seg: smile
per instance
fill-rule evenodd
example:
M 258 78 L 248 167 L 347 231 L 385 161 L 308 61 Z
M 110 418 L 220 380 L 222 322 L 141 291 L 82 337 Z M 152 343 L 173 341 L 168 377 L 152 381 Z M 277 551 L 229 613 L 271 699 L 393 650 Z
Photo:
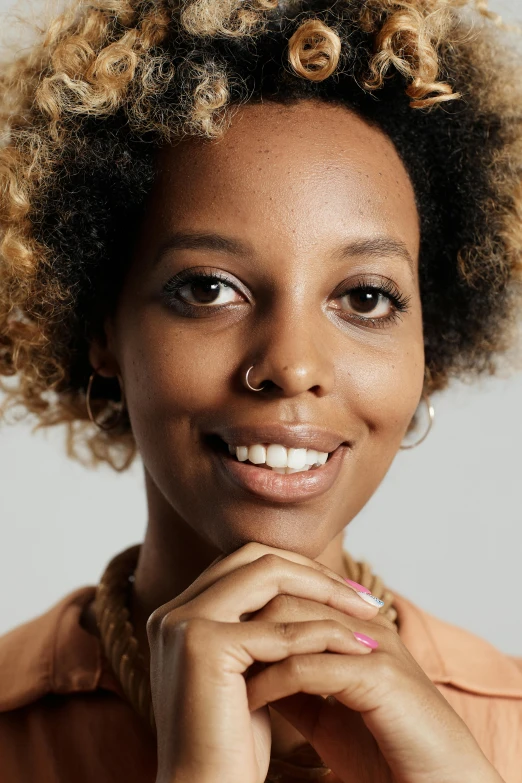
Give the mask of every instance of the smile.
M 256 444 L 249 446 L 233 446 L 228 444 L 229 452 L 240 462 L 245 462 L 270 469 L 277 473 L 287 475 L 293 473 L 306 471 L 317 468 L 326 463 L 329 456 L 328 452 L 320 452 L 314 449 L 298 448 L 287 448 L 283 445 L 274 443 L 268 444 Z
M 288 448 L 276 443 L 259 443 L 248 446 L 232 446 L 219 437 L 215 436 L 209 439 L 210 451 L 218 474 L 232 490 L 238 490 L 269 502 L 282 503 L 293 503 L 306 501 L 327 492 L 335 483 L 345 459 L 352 451 L 346 442 L 339 445 L 331 452 L 319 452 L 313 449 L 297 448 Z

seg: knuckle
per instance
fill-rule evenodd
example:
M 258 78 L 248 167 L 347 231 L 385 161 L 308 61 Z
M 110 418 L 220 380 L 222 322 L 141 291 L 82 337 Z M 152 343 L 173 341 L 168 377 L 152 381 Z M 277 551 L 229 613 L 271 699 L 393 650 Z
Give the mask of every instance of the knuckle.
M 163 618 L 163 613 L 159 609 L 155 609 L 152 613 L 148 618 L 146 624 L 146 630 L 148 638 L 155 638 L 158 633 L 160 629 Z
M 296 627 L 294 623 L 283 622 L 279 622 L 274 624 L 274 631 L 280 636 L 284 639 L 290 642 L 294 640 L 296 636 Z
M 273 598 L 265 605 L 265 613 L 267 617 L 281 615 L 286 613 L 292 608 L 295 603 L 295 599 L 287 594 L 280 593 Z
M 205 643 L 208 643 L 209 629 L 209 622 L 202 618 L 191 618 L 193 619 L 179 620 L 172 624 L 168 632 L 182 637 L 184 649 L 189 653 L 200 651 Z
M 289 676 L 292 678 L 292 681 L 299 682 L 304 676 L 306 672 L 306 668 L 305 659 L 299 655 L 289 657 L 286 661 L 286 666 L 288 669 Z
M 256 559 L 257 559 L 265 553 L 266 553 L 266 547 L 262 545 L 257 542 L 252 541 L 245 544 L 242 549 L 249 557 L 251 556 Z
M 271 570 L 279 567 L 281 563 L 282 558 L 272 553 L 266 553 L 266 552 L 258 558 L 256 562 L 258 563 L 259 567 L 263 568 L 267 570 Z

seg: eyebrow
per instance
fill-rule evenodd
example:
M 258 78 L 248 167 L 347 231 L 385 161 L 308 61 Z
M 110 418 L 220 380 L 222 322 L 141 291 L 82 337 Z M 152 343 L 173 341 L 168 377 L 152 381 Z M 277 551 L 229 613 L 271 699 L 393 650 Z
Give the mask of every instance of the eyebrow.
M 208 250 L 226 255 L 245 256 L 252 255 L 253 251 L 250 245 L 238 239 L 211 232 L 180 231 L 172 234 L 160 248 L 153 261 L 153 265 L 157 264 L 166 252 L 177 249 L 200 250 Z M 351 258 L 364 257 L 382 258 L 383 256 L 401 259 L 408 264 L 412 277 L 415 278 L 416 272 L 416 265 L 404 242 L 391 237 L 384 236 L 378 237 L 357 239 L 342 245 L 334 252 L 333 257 L 340 261 Z
M 402 260 L 407 263 L 413 278 L 415 278 L 416 272 L 416 265 L 404 242 L 393 238 L 384 236 L 365 239 L 361 239 L 355 240 L 342 246 L 334 255 L 341 260 L 345 258 L 364 257 L 382 258 L 383 256 L 388 257 L 394 257 Z

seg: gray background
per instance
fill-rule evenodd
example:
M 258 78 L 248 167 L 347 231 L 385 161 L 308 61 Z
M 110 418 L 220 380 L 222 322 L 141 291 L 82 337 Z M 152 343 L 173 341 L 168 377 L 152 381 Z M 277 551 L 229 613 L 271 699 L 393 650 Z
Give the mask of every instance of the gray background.
M 400 452 L 378 492 L 347 529 L 345 545 L 354 556 L 365 558 L 388 585 L 439 617 L 477 633 L 508 653 L 522 655 L 521 613 L 519 599 L 521 582 L 522 516 L 520 505 L 522 420 L 522 372 L 509 377 L 478 383 L 473 386 L 456 385 L 435 399 L 436 425 L 427 440 L 416 449 Z M 29 423 L 0 427 L 0 633 L 46 610 L 70 590 L 97 582 L 108 560 L 120 550 L 144 538 L 146 507 L 140 462 L 123 476 L 103 467 L 91 472 L 64 457 L 64 431 L 60 428 L 31 435 Z M 512 19 L 522 19 L 518 1 L 492 0 L 490 7 Z M 1 11 L 11 7 L 9 0 L 0 0 Z

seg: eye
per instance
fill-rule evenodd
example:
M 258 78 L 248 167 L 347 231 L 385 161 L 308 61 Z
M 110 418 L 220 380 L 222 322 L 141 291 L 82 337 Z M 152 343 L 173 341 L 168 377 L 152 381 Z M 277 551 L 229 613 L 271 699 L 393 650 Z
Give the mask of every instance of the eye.
M 179 298 L 191 305 L 224 305 L 232 302 L 239 297 L 238 292 L 224 281 L 208 276 L 196 277 L 190 282 L 178 288 L 177 293 Z
M 403 294 L 391 279 L 372 276 L 359 276 L 348 288 L 345 283 L 333 296 L 330 306 L 337 311 L 343 319 L 368 327 L 385 327 L 392 324 L 400 318 L 402 314 L 408 312 L 411 297 Z
M 245 304 L 245 295 L 240 292 L 235 284 L 230 281 L 228 277 L 216 271 L 210 271 L 186 269 L 176 275 L 167 282 L 163 289 L 163 297 L 168 306 L 184 315 L 196 317 L 196 315 L 213 314 L 230 305 Z
M 382 293 L 379 289 L 371 287 L 364 288 L 360 287 L 351 290 L 340 298 L 341 309 L 345 312 L 352 312 L 358 315 L 370 315 L 374 318 L 385 318 L 391 315 L 393 307 L 390 297 Z

